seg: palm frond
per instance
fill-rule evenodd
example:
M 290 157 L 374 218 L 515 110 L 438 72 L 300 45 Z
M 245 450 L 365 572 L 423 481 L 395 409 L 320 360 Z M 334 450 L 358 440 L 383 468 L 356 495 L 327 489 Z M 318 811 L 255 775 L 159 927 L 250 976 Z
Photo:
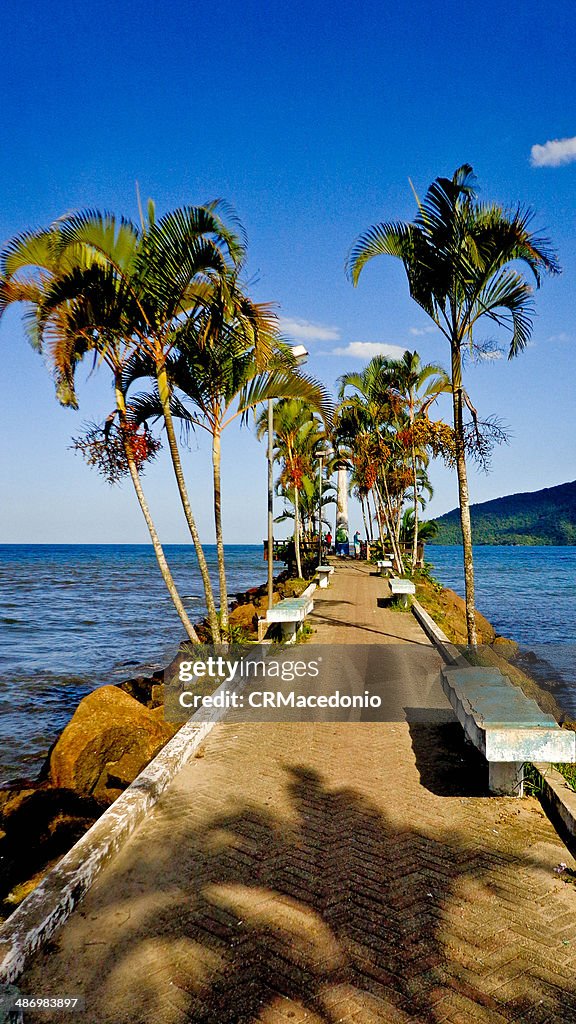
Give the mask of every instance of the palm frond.
M 373 226 L 356 240 L 349 253 L 346 262 L 346 272 L 355 287 L 358 283 L 359 277 L 366 264 L 374 257 L 380 255 L 390 255 L 405 261 L 409 258 L 413 243 L 413 225 L 405 222 L 384 222 Z

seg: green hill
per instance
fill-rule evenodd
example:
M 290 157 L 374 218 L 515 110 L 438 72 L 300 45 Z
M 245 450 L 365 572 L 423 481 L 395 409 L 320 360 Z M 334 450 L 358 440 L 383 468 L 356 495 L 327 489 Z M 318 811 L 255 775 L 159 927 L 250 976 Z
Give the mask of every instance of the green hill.
M 488 545 L 576 545 L 576 481 L 533 492 L 519 493 L 470 506 L 471 512 L 474 544 Z M 461 543 L 459 510 L 455 509 L 436 519 L 438 534 L 430 543 L 445 545 Z

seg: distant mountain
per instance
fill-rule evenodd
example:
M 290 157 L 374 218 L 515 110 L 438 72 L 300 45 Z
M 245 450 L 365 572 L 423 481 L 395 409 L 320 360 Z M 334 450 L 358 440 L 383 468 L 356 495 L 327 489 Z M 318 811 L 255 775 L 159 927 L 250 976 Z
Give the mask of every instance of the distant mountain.
M 519 493 L 470 506 L 474 544 L 491 545 L 576 545 L 576 481 L 537 491 Z M 452 544 L 461 544 L 459 509 L 454 509 L 435 520 L 438 526 L 438 535 L 428 543 L 445 545 Z

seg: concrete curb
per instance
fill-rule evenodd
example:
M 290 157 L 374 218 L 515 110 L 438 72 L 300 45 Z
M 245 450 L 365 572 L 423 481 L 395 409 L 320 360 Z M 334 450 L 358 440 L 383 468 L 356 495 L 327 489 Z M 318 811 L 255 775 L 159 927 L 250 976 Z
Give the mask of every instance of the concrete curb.
M 540 776 L 542 783 L 542 800 L 547 807 L 560 822 L 571 839 L 576 839 L 576 793 L 558 771 L 548 764 L 534 763 L 534 767 Z
M 447 664 L 462 664 L 462 657 L 457 647 L 449 641 L 445 634 L 419 602 L 414 598 L 411 606 L 414 614 L 426 634 L 438 649 Z
M 46 875 L 35 890 L 27 897 L 0 928 L 0 984 L 9 984 L 20 976 L 30 956 L 43 945 L 54 932 L 69 916 L 96 879 L 101 870 L 138 826 L 179 771 L 191 758 L 216 723 L 212 721 L 188 721 L 115 802 L 104 813 L 66 855 Z

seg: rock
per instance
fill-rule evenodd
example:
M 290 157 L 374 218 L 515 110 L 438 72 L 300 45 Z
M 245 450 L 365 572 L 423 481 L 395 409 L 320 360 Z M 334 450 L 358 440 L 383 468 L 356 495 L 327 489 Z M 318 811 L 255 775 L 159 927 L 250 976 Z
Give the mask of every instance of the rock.
M 45 788 L 46 784 L 43 785 L 31 783 L 30 785 L 19 786 L 17 783 L 3 788 L 0 792 L 0 820 L 10 815 L 20 807 L 24 801 L 40 788 Z
M 146 677 L 141 676 L 129 679 L 123 681 L 117 685 L 119 689 L 128 694 L 140 703 L 150 708 L 152 698 L 151 693 L 153 688 L 157 682 L 153 677 Z
M 161 717 L 143 706 L 116 686 L 103 686 L 89 694 L 80 702 L 73 717 L 63 731 L 50 752 L 48 766 L 48 779 L 52 786 L 69 789 L 83 796 L 91 796 L 108 805 L 129 785 L 174 733 L 174 727 L 165 722 Z
M 258 613 L 262 618 L 268 609 L 268 598 L 267 594 L 257 599 L 256 604 Z M 273 597 L 273 605 L 280 601 L 280 595 L 276 592 L 274 592 Z
M 519 650 L 519 646 L 517 642 L 511 639 L 500 636 L 497 636 L 491 644 L 493 650 L 501 657 L 508 661 L 512 661 L 517 657 Z
M 255 626 L 254 624 L 258 617 L 258 612 L 254 604 L 252 602 L 240 605 L 233 611 L 229 614 L 229 626 L 240 627 L 251 633 L 254 632 Z
M 155 709 L 164 705 L 164 682 L 160 683 L 155 683 L 151 689 L 151 697 L 149 706 L 151 709 Z
M 2 837 L 0 841 L 0 856 L 2 863 L 0 898 L 13 904 L 19 902 L 40 879 L 42 873 L 51 862 L 64 854 L 81 838 L 105 808 L 93 798 L 83 797 L 67 789 L 53 789 L 46 783 L 39 783 L 34 790 L 12 788 L 2 807 Z M 22 888 L 20 884 L 29 882 L 30 886 Z M 7 895 L 15 885 L 17 889 Z

